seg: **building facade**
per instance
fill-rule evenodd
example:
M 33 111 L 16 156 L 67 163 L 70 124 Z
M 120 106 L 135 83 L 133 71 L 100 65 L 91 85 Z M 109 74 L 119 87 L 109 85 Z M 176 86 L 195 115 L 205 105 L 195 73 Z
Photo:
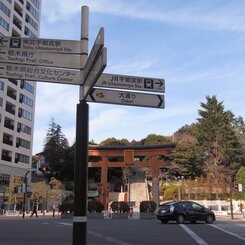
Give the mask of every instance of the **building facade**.
M 6 194 L 6 190 L 13 181 L 15 176 L 25 176 L 27 169 L 31 167 L 32 157 L 32 149 L 34 129 L 35 95 L 36 97 L 36 83 L 23 80 L 4 79 L 0 78 L 0 202 Z M 41 0 L 0 0 L 0 41 L 2 36 L 25 37 L 35 38 L 39 37 L 40 27 Z

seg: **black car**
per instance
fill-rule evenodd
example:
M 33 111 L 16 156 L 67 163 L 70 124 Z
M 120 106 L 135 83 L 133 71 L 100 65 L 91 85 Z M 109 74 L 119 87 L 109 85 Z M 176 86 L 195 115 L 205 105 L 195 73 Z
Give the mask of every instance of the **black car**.
M 204 221 L 209 224 L 211 224 L 215 219 L 215 215 L 212 211 L 197 203 L 190 201 L 177 201 L 175 202 L 168 202 L 160 205 L 157 212 L 157 219 L 159 219 L 162 223 L 166 223 L 169 221 L 175 221 L 180 224 L 182 224 L 186 221 L 190 221 L 192 223 L 196 223 L 196 221 Z

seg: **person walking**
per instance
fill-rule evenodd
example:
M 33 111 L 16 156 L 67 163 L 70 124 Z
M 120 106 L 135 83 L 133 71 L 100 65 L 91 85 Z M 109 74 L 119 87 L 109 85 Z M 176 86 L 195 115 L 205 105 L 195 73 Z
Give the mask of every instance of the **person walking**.
M 0 214 L 3 215 L 4 213 L 5 205 L 3 201 L 2 201 L 0 205 Z
M 30 217 L 32 217 L 35 213 L 36 217 L 37 218 L 38 218 L 37 209 L 37 204 L 34 204 L 32 213 Z

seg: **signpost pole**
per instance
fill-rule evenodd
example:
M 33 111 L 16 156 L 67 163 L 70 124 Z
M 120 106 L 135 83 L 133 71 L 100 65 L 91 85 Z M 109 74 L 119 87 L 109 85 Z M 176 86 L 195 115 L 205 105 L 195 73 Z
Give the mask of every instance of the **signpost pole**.
M 73 245 L 87 245 L 87 191 L 88 151 L 88 135 L 89 129 L 88 127 L 89 107 L 86 101 L 83 96 L 83 86 L 80 86 L 80 102 L 77 106 L 76 133 L 75 163 L 74 176 L 74 206 L 73 229 Z M 81 42 L 82 48 L 81 59 L 82 69 L 84 69 L 88 54 L 88 7 L 83 5 L 82 10 L 81 37 Z M 82 75 L 82 85 L 84 83 Z

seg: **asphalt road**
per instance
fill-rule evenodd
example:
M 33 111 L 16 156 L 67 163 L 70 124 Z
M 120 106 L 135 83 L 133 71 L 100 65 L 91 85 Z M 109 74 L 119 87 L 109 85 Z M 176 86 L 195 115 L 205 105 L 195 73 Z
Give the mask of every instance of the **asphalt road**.
M 156 220 L 119 220 L 106 219 L 102 220 L 89 220 L 87 226 L 87 245 L 113 244 L 120 245 L 161 245 L 165 244 L 168 245 L 194 245 L 198 244 L 205 245 L 245 245 L 245 222 L 223 221 L 217 221 L 212 225 L 208 225 L 203 223 L 178 225 L 174 222 L 166 224 L 162 224 Z M 4 219 L 0 219 L 0 245 L 6 245 L 67 245 L 72 244 L 72 220 L 56 218 L 28 218 L 24 219 L 18 218 Z

